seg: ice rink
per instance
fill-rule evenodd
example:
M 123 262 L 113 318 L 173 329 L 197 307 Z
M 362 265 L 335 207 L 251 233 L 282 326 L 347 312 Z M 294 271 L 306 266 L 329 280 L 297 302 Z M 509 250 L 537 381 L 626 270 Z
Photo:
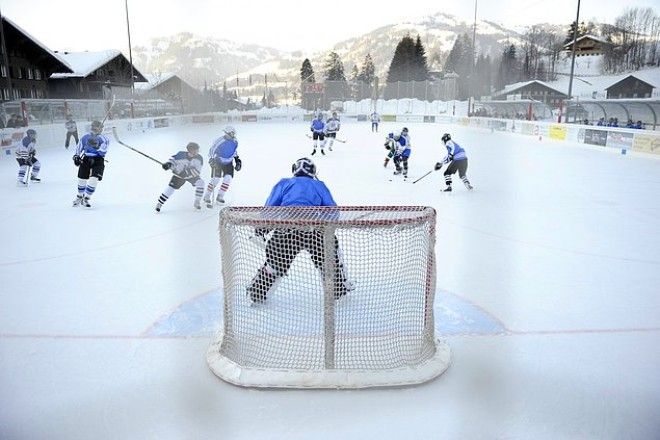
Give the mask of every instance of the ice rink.
M 366 123 L 343 123 L 340 137 L 349 140 L 324 156 L 314 156 L 319 172 L 340 205 L 432 205 L 437 211 L 438 288 L 435 305 L 437 334 L 452 348 L 452 366 L 433 382 L 414 387 L 334 391 L 244 389 L 225 383 L 210 372 L 204 356 L 213 334 L 221 325 L 222 286 L 217 228 L 218 209 L 193 210 L 193 189 L 189 184 L 173 195 L 158 215 L 153 209 L 171 174 L 156 164 L 112 141 L 105 175 L 92 198 L 92 209 L 72 208 L 77 182 L 70 149 L 37 145 L 43 183 L 16 188 L 17 163 L 8 159 L 0 160 L 0 279 L 0 439 L 45 439 L 660 439 L 660 159 L 647 156 L 555 143 L 517 135 L 436 124 L 408 124 L 412 140 L 411 181 L 432 169 L 445 152 L 439 137 L 448 130 L 469 156 L 468 175 L 476 189 L 469 193 L 456 176 L 453 194 L 442 193 L 442 173 L 434 173 L 416 184 L 392 176 L 392 166 L 383 168 L 385 134 L 405 124 L 386 123 L 374 134 Z M 226 198 L 230 205 L 261 205 L 280 177 L 290 177 L 291 163 L 311 152 L 307 123 L 275 124 L 236 124 L 243 169 L 236 174 Z M 193 140 L 201 144 L 203 156 L 222 126 L 197 125 L 126 135 L 126 142 L 163 161 Z

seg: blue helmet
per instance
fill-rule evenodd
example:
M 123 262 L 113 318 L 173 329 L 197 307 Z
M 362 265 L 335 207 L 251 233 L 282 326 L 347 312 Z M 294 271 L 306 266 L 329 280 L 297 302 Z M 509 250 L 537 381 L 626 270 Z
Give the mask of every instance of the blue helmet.
M 292 171 L 293 175 L 298 177 L 305 176 L 315 178 L 317 170 L 315 165 L 311 159 L 307 158 L 301 158 L 296 161 L 292 166 Z

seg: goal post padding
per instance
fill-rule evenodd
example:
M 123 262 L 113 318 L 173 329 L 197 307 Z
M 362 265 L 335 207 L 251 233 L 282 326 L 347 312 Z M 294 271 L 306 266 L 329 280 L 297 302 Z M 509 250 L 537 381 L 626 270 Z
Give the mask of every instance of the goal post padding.
M 242 386 L 308 388 L 354 388 L 416 384 L 430 380 L 445 371 L 451 359 L 447 344 L 435 338 L 433 307 L 436 277 L 435 250 L 435 211 L 432 207 L 409 206 L 343 206 L 339 207 L 228 207 L 221 210 L 219 228 L 224 299 L 224 318 L 222 330 L 208 349 L 207 360 L 213 372 L 226 381 Z M 275 279 L 263 302 L 252 303 L 249 294 L 256 285 L 255 278 L 266 262 Z

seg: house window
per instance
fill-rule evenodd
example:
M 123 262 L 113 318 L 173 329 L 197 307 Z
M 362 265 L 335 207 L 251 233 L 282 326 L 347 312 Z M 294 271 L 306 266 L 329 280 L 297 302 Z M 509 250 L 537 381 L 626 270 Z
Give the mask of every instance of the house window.
M 2 91 L 2 96 L 4 100 L 10 100 L 10 93 L 8 88 L 3 88 Z
M 32 68 L 28 68 L 27 71 L 27 75 L 28 79 L 34 79 L 33 70 Z
M 30 91 L 30 96 L 32 99 L 36 99 L 37 98 L 37 94 L 35 89 L 33 87 Z
M 14 88 L 13 91 L 13 99 L 17 100 L 21 98 L 20 90 Z
M 7 77 L 7 70 L 5 65 L 0 65 L 0 75 L 3 77 Z
M 16 68 L 16 75 L 17 79 L 21 79 L 23 78 L 22 73 L 22 68 Z
M 34 73 L 35 77 L 36 80 L 40 80 L 42 79 L 41 72 L 39 69 L 34 69 Z

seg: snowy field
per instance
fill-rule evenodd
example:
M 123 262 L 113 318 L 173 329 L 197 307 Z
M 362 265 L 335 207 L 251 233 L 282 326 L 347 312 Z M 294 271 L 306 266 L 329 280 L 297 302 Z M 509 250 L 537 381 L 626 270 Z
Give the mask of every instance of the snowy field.
M 386 123 L 376 135 L 365 122 L 343 126 L 339 136 L 349 140 L 324 157 L 314 156 L 320 175 L 341 205 L 432 205 L 437 211 L 438 290 L 435 303 L 437 333 L 451 345 L 453 361 L 446 373 L 430 383 L 410 388 L 331 391 L 245 389 L 224 383 L 210 372 L 205 360 L 206 349 L 221 321 L 220 253 L 217 236 L 217 210 L 193 211 L 193 189 L 189 184 L 173 195 L 158 215 L 153 208 L 170 175 L 154 163 L 114 142 L 110 145 L 106 173 L 93 198 L 91 209 L 71 208 L 77 184 L 70 150 L 40 147 L 43 183 L 16 188 L 16 161 L 0 161 L 0 277 L 0 439 L 42 439 L 651 439 L 660 437 L 660 159 L 550 143 L 520 136 L 432 124 L 409 124 L 413 146 L 410 181 L 427 172 L 445 154 L 438 138 L 447 130 L 468 150 L 469 176 L 476 189 L 469 194 L 457 178 L 453 194 L 442 194 L 442 174 L 437 172 L 416 184 L 392 178 L 392 168 L 383 169 L 385 133 L 403 125 Z M 307 124 L 236 124 L 243 167 L 237 174 L 226 198 L 231 205 L 262 205 L 276 180 L 290 175 L 292 161 L 311 153 Z M 221 126 L 193 126 L 128 135 L 125 142 L 163 160 L 193 140 L 201 144 L 204 155 Z

